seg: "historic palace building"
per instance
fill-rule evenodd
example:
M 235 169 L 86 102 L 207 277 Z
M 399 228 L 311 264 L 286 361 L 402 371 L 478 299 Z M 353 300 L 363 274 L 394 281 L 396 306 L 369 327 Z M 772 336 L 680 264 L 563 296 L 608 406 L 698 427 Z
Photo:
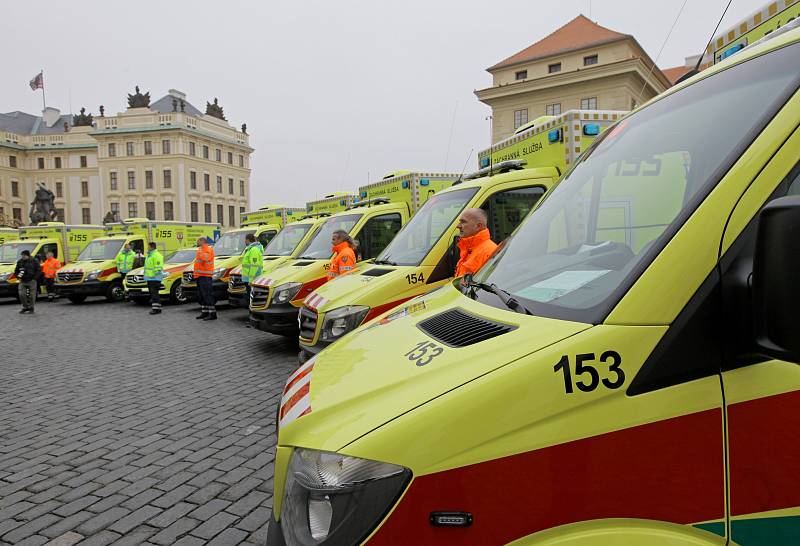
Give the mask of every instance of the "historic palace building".
M 0 214 L 15 219 L 17 223 L 27 224 L 35 190 L 40 183 L 53 192 L 59 219 L 71 224 L 92 223 L 136 217 L 163 220 L 218 222 L 227 227 L 237 227 L 240 213 L 249 210 L 251 148 L 245 124 L 239 131 L 227 122 L 217 99 L 206 103 L 205 114 L 188 102 L 185 93 L 174 90 L 151 104 L 149 93 L 141 93 L 138 89 L 128 96 L 128 109 L 114 115 L 106 115 L 104 107 L 100 105 L 100 117 L 94 117 L 83 109 L 79 115 L 62 115 L 56 108 L 46 108 L 40 117 L 18 111 L 0 115 Z

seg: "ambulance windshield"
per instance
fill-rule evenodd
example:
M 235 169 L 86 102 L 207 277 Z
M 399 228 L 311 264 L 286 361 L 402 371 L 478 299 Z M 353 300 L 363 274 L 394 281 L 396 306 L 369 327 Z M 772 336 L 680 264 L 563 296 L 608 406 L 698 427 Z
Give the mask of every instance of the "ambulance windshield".
M 32 253 L 37 243 L 31 243 L 11 242 L 0 245 L 0 263 L 7 264 L 14 263 L 18 261 L 20 257 L 20 253 L 24 250 L 27 250 Z
M 186 263 L 192 262 L 195 258 L 197 250 L 193 248 L 188 248 L 186 249 L 182 249 L 175 252 L 166 258 L 165 263 L 173 264 Z
M 216 258 L 222 257 L 237 256 L 243 253 L 247 245 L 245 241 L 246 234 L 254 234 L 256 230 L 248 230 L 246 231 L 241 231 L 229 232 L 221 236 L 216 242 L 213 247 Z
M 329 259 L 332 255 L 332 250 L 331 237 L 334 231 L 341 229 L 349 233 L 363 214 L 347 214 L 334 216 L 326 220 L 314 237 L 310 240 L 299 254 L 301 259 Z
M 450 226 L 477 191 L 477 188 L 465 188 L 460 190 L 450 191 L 432 196 L 392 240 L 386 248 L 376 259 L 375 263 L 384 263 L 403 266 L 415 266 L 421 263 L 430 250 Z
M 303 224 L 287 225 L 273 238 L 264 250 L 264 256 L 287 256 L 291 254 L 309 230 L 312 228 L 313 224 L 309 223 Z
M 76 261 L 108 260 L 115 259 L 117 255 L 122 248 L 124 240 L 120 239 L 98 239 L 91 242 L 77 257 Z
M 589 323 L 600 323 L 744 151 L 791 94 L 797 91 L 800 74 L 796 69 L 796 59 L 800 57 L 800 43 L 738 64 L 664 97 L 628 117 L 601 135 L 539 207 L 473 279 L 478 282 L 497 285 L 533 314 Z M 500 307 L 499 297 L 479 288 L 474 296 L 486 303 Z

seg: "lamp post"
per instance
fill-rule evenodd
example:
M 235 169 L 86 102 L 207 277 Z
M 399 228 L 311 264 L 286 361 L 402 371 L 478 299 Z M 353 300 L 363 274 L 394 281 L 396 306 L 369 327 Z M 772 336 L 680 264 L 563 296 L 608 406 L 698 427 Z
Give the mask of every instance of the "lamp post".
M 490 115 L 485 117 L 485 121 L 489 121 L 489 145 L 490 147 L 493 143 L 493 117 L 494 116 Z

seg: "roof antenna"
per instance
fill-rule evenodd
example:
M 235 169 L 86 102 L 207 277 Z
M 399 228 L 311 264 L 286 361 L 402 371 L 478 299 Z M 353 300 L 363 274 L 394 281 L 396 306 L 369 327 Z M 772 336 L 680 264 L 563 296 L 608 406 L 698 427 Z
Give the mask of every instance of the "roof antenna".
M 718 29 L 733 0 L 729 0 L 720 18 L 705 47 L 701 53 L 694 68 L 676 80 L 675 85 L 699 73 L 700 72 L 699 68 L 706 53 L 716 34 Z
M 474 148 L 472 148 L 462 168 L 461 174 L 459 176 L 457 180 L 454 184 L 463 182 L 463 177 L 468 163 L 471 157 L 474 150 Z

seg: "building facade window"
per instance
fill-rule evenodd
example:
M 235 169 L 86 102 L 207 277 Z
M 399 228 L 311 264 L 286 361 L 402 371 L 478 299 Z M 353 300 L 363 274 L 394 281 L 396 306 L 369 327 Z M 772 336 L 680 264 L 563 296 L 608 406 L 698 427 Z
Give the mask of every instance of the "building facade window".
M 14 207 L 12 210 L 12 215 L 15 220 L 19 222 L 23 221 L 22 220 L 22 209 L 20 208 Z
M 190 189 L 193 190 L 197 190 L 197 172 L 195 171 L 190 171 Z
M 231 196 L 232 195 L 234 194 L 234 179 L 232 178 L 228 178 L 228 192 Z
M 554 103 L 556 104 L 552 104 L 546 105 L 546 115 L 559 115 L 561 112 L 561 104 L 559 103 Z
M 127 174 L 127 186 L 128 190 L 135 190 L 136 188 L 135 177 L 135 172 L 133 171 L 128 171 Z
M 217 162 L 221 162 L 222 160 L 221 149 L 215 149 L 215 159 Z
M 189 142 L 189 155 L 194 156 L 196 155 L 196 146 L 194 142 Z
M 245 196 L 245 182 L 244 180 L 240 180 L 239 183 L 240 192 L 240 196 Z
M 126 155 L 129 156 L 133 156 L 134 154 L 134 143 L 132 142 L 127 142 L 126 145 Z
M 89 197 L 89 188 L 88 181 L 86 180 L 82 180 L 81 183 L 81 196 L 84 197 Z
M 559 62 L 557 63 L 553 63 L 548 65 L 548 73 L 556 73 L 561 71 L 561 63 Z
M 597 109 L 597 97 L 587 98 L 581 99 L 581 104 L 580 108 L 586 110 L 593 110 Z
M 147 201 L 145 204 L 145 214 L 147 219 L 151 220 L 155 220 L 155 216 L 156 212 L 155 202 Z
M 199 216 L 198 203 L 196 202 L 191 202 L 190 205 L 190 222 L 199 222 Z
M 224 206 L 222 205 L 217 205 L 217 221 L 219 224 L 224 226 Z
M 37 158 L 37 165 L 38 169 L 44 169 L 45 167 L 45 159 L 41 157 Z
M 583 62 L 584 66 L 588 66 L 598 64 L 598 56 L 599 55 L 596 54 L 592 55 L 586 56 L 583 58 Z
M 56 188 L 56 197 L 62 198 L 63 196 L 63 183 L 61 182 L 56 182 L 55 186 Z
M 134 218 L 138 216 L 138 204 L 135 202 L 129 202 L 128 205 L 128 218 Z
M 204 207 L 204 222 L 207 223 L 211 223 L 212 221 L 212 209 L 211 204 L 205 202 Z
M 109 173 L 110 191 L 114 191 L 118 190 L 118 173 L 114 171 L 113 171 Z
M 164 201 L 164 221 L 174 221 L 174 207 L 172 201 Z
M 61 157 L 55 157 L 54 160 L 54 168 L 57 169 L 61 169 L 62 167 L 62 161 Z
M 523 80 L 527 78 L 528 76 L 528 71 L 526 70 L 515 71 L 515 80 Z
M 147 155 L 152 155 L 152 141 L 144 141 L 144 154 Z
M 233 164 L 233 153 L 231 152 L 227 152 L 227 156 L 228 164 Z
M 528 110 L 526 107 L 525 109 L 515 110 L 514 113 L 514 130 L 525 124 L 528 123 Z
M 234 206 L 230 206 L 228 207 L 229 219 L 229 224 L 232 228 L 236 226 L 236 217 L 235 208 Z
M 83 155 L 81 155 L 80 158 L 80 167 L 82 168 L 86 168 L 88 165 L 88 161 L 87 156 Z
M 107 146 L 108 157 L 116 157 L 116 147 L 115 143 L 110 143 Z
M 110 210 L 115 221 L 118 221 L 120 217 L 120 204 L 117 202 L 111 202 L 110 205 Z
M 241 153 L 238 157 L 239 157 L 239 165 L 240 167 L 244 167 L 244 157 Z
M 209 147 L 206 145 L 204 145 L 203 148 L 203 158 L 205 159 L 209 159 Z
M 204 173 L 204 191 L 209 192 L 210 192 L 210 174 L 208 173 Z
M 216 179 L 216 189 L 217 193 L 222 193 L 223 189 L 222 184 L 222 176 L 217 176 Z
M 162 140 L 162 154 L 167 155 L 171 153 L 171 149 L 170 142 L 169 140 Z
M 145 189 L 153 189 L 154 185 L 153 178 L 153 171 L 151 170 L 146 170 L 145 173 Z
M 18 181 L 11 181 L 11 189 L 12 197 L 19 197 L 19 185 Z
M 163 186 L 165 189 L 169 189 L 172 187 L 171 176 L 171 170 L 167 169 L 166 169 L 164 170 L 163 171 Z
M 245 207 L 240 206 L 239 209 L 240 215 L 244 213 L 245 211 Z
M 56 213 L 56 221 L 63 222 L 65 221 L 65 212 L 64 208 L 57 208 L 55 209 Z
M 90 208 L 84 208 L 86 207 L 82 208 L 82 223 L 85 224 L 90 224 L 91 222 L 91 213 Z
M 9 166 L 13 168 L 16 168 L 17 166 L 17 157 L 12 155 L 13 156 L 9 156 Z

